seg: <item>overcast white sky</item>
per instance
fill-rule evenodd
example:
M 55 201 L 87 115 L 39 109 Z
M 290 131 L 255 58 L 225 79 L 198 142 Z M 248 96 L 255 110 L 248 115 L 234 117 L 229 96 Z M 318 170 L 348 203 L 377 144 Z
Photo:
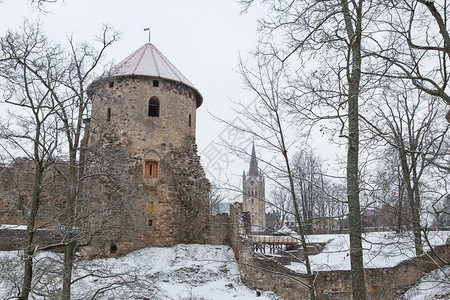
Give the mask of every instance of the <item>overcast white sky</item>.
M 230 108 L 230 100 L 251 102 L 254 96 L 243 89 L 240 76 L 236 71 L 239 52 L 245 55 L 256 46 L 257 38 L 257 19 L 265 14 L 262 7 L 254 7 L 246 14 L 240 15 L 241 7 L 233 0 L 99 0 L 67 0 L 47 5 L 48 14 L 39 13 L 29 4 L 30 0 L 0 0 L 0 36 L 10 29 L 18 29 L 25 17 L 34 19 L 39 18 L 47 35 L 52 39 L 61 42 L 66 42 L 66 36 L 74 33 L 75 40 L 91 42 L 105 23 L 111 25 L 122 33 L 121 39 L 108 53 L 107 59 L 119 62 L 148 41 L 148 33 L 142 29 L 151 27 L 151 41 L 198 89 L 204 97 L 204 104 L 198 109 L 197 128 L 197 144 L 208 176 L 211 180 L 222 179 L 227 166 L 231 168 L 234 174 L 242 174 L 242 169 L 249 167 L 236 157 L 225 157 L 223 151 L 214 147 L 212 143 L 216 142 L 228 133 L 223 133 L 225 127 L 212 120 L 207 111 L 226 119 L 232 120 L 236 117 Z M 250 141 L 246 141 L 248 145 L 250 151 Z M 229 165 L 230 160 L 235 162 Z

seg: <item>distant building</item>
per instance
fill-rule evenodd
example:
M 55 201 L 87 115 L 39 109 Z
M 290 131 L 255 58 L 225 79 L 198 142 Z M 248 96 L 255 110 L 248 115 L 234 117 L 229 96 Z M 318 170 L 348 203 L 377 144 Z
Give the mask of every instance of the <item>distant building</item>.
M 251 224 L 251 232 L 261 232 L 265 231 L 266 226 L 265 203 L 265 183 L 264 178 L 262 174 L 258 168 L 258 164 L 255 150 L 255 146 L 253 145 L 251 157 L 249 170 L 247 175 L 244 170 L 243 177 L 243 212 L 250 212 Z
M 281 218 L 280 213 L 276 211 L 274 211 L 266 213 L 265 217 L 266 219 L 266 225 L 267 229 L 269 232 L 273 232 L 281 228 L 283 224 L 281 222 Z
M 313 219 L 313 233 L 316 234 L 323 234 L 338 233 L 342 233 L 343 229 L 343 223 L 342 218 L 322 217 L 317 217 Z
M 365 209 L 361 216 L 361 222 L 362 230 L 368 232 L 376 231 L 397 230 L 405 230 L 409 229 L 411 225 L 409 221 L 409 212 L 408 208 L 403 207 L 400 214 L 398 207 L 384 204 L 378 208 Z M 349 228 L 349 221 L 347 215 L 344 220 L 344 229 L 347 231 Z M 398 220 L 400 216 L 401 220 Z

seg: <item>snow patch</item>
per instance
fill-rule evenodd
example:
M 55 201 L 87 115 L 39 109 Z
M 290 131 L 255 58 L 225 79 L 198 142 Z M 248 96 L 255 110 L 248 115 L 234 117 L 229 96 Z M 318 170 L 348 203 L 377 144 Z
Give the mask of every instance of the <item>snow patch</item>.
M 408 232 L 402 234 L 398 234 L 393 232 L 373 232 L 371 233 L 363 234 L 363 256 L 365 268 L 380 268 L 393 267 L 406 260 L 415 256 L 412 233 Z M 346 234 L 338 234 L 336 235 L 313 235 L 307 236 L 307 242 L 309 243 L 329 241 L 322 253 L 309 256 L 312 271 L 350 270 L 350 265 L 349 236 Z M 450 235 L 450 231 L 433 231 L 428 233 L 428 239 L 433 246 L 441 245 L 445 244 Z M 306 273 L 306 268 L 304 264 L 300 262 L 294 262 L 285 267 L 287 267 L 297 272 Z M 424 246 L 425 251 L 429 250 L 429 246 Z
M 256 291 L 246 288 L 240 280 L 238 266 L 235 260 L 233 252 L 229 246 L 203 245 L 186 245 L 182 244 L 168 248 L 148 248 L 139 250 L 118 258 L 100 259 L 89 261 L 79 261 L 75 263 L 73 277 L 75 281 L 72 287 L 73 299 L 90 299 L 98 291 L 97 299 L 198 299 L 213 300 L 238 299 L 282 299 L 270 292 L 262 292 L 261 296 L 257 298 Z M 61 255 L 52 253 L 40 253 L 36 260 L 47 264 L 38 263 L 37 269 L 52 270 L 46 273 L 41 273 L 39 279 L 43 284 L 36 285 L 40 292 L 55 296 L 60 288 Z M 14 277 L 20 285 L 21 280 L 20 276 L 23 267 L 20 258 L 20 253 L 16 251 L 0 252 L 0 265 L 8 266 L 8 272 L 4 269 L 0 271 L 0 299 L 8 299 L 14 291 Z M 34 295 L 36 300 L 45 298 Z M 56 274 L 52 279 L 51 274 Z

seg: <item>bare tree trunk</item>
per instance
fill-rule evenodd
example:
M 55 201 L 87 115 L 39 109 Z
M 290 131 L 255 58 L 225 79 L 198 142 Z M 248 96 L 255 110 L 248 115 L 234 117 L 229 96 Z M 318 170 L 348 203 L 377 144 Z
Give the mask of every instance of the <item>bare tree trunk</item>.
M 76 167 L 77 162 L 76 157 L 77 150 L 71 149 L 71 154 L 69 160 L 69 166 L 70 173 L 67 184 L 69 185 L 68 194 L 65 211 L 65 232 L 66 236 L 65 240 L 69 243 L 65 246 L 64 255 L 64 268 L 63 279 L 62 300 L 70 300 L 71 286 L 72 276 L 73 260 L 76 250 L 78 242 L 74 235 L 75 203 L 77 196 L 77 177 L 78 171 Z
M 399 152 L 400 158 L 403 177 L 403 181 L 405 182 L 405 188 L 406 188 L 409 205 L 411 212 L 411 218 L 413 230 L 414 240 L 415 249 L 416 255 L 420 255 L 423 253 L 423 249 L 421 239 L 421 233 L 420 222 L 419 209 L 416 204 L 415 197 L 414 189 L 411 185 L 411 181 L 410 168 L 408 167 L 407 156 L 406 152 L 400 149 Z
M 62 291 L 62 300 L 70 300 L 71 296 L 71 285 L 72 277 L 73 261 L 76 250 L 76 241 L 72 241 L 65 247 L 64 254 L 63 286 Z M 71 238 L 71 236 L 68 237 Z
M 33 275 L 33 256 L 35 250 L 33 246 L 33 241 L 35 226 L 35 221 L 37 214 L 39 206 L 41 189 L 42 183 L 42 172 L 41 163 L 38 163 L 35 167 L 35 178 L 33 196 L 31 206 L 31 210 L 27 218 L 27 225 L 25 241 L 26 248 L 24 252 L 25 260 L 22 291 L 20 298 L 22 300 L 28 299 L 31 291 L 31 286 Z
M 349 11 L 348 2 L 345 0 L 341 0 L 347 34 L 350 42 L 351 48 L 350 47 L 351 60 L 349 68 L 351 73 L 347 75 L 348 79 L 348 141 L 347 164 L 347 193 L 349 209 L 349 221 L 350 251 L 352 282 L 353 299 L 366 299 L 366 292 L 364 274 L 361 223 L 359 193 L 359 102 L 359 88 L 361 76 L 361 59 L 362 9 L 362 0 L 359 0 L 357 5 L 353 8 L 356 12 L 356 23 L 354 28 L 352 22 L 352 17 Z

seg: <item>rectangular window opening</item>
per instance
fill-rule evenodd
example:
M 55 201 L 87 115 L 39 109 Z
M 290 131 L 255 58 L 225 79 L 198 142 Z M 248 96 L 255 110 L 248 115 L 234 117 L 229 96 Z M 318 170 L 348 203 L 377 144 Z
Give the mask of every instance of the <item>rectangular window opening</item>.
M 152 225 L 153 222 L 150 218 L 148 221 L 148 225 L 150 228 L 153 224 Z
M 110 81 L 112 82 L 109 82 L 109 86 L 110 88 L 114 87 L 114 81 Z
M 147 207 L 147 211 L 148 213 L 152 213 L 153 211 L 153 202 L 149 202 Z
M 107 108 L 107 112 L 106 121 L 109 122 L 110 122 L 111 118 L 111 108 Z
M 145 177 L 148 178 L 157 178 L 158 176 L 158 163 L 153 161 L 149 161 L 145 162 Z
M 153 80 L 153 86 L 155 87 L 159 87 L 159 81 L 157 80 Z

